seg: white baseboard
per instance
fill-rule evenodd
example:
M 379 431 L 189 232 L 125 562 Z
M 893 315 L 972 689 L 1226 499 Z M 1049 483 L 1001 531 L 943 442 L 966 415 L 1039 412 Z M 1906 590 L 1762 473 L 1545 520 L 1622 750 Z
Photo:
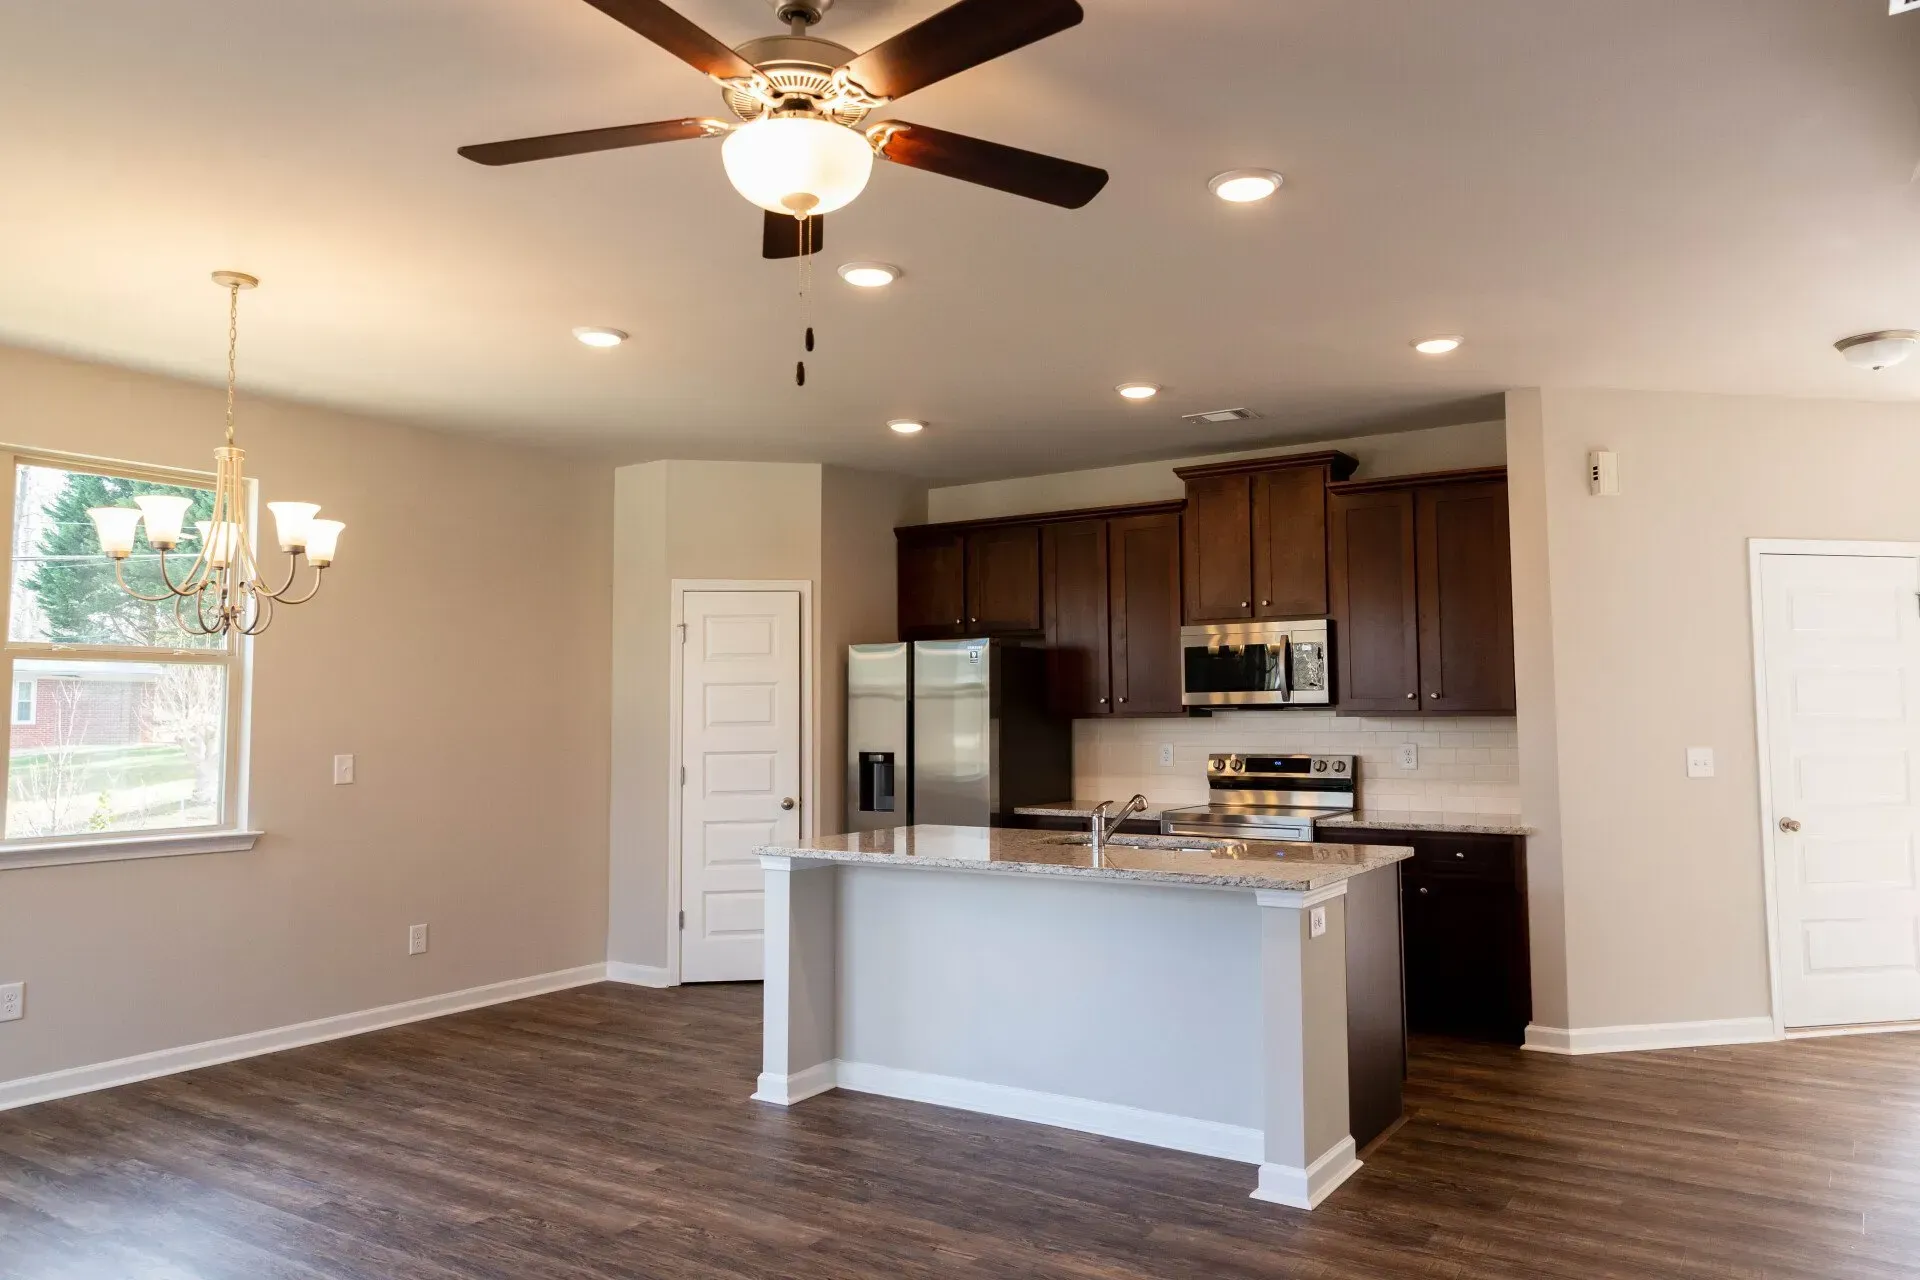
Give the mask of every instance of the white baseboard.
M 950 1107 L 1248 1163 L 1259 1164 L 1265 1151 L 1262 1130 L 1135 1108 L 1130 1106 L 865 1063 L 838 1061 L 831 1065 L 836 1086 L 849 1090 Z
M 375 1008 L 0 1083 L 0 1111 L 8 1109 L 367 1032 L 603 981 L 607 979 L 607 964 L 594 964 L 431 996 Z
M 664 967 L 609 961 L 606 967 L 606 980 L 617 983 L 655 988 L 665 988 L 672 985 L 668 969 Z
M 1779 1038 L 1769 1016 L 1676 1023 L 1627 1025 L 1587 1028 L 1559 1028 L 1530 1024 L 1526 1029 L 1524 1048 L 1531 1051 L 1564 1055 L 1582 1055 L 1771 1042 Z
M 1313 1210 L 1363 1166 L 1357 1155 L 1354 1141 L 1349 1135 L 1305 1168 L 1269 1163 L 1261 1163 L 1257 1187 L 1251 1194 L 1251 1198 L 1298 1209 Z
M 828 1061 L 787 1076 L 762 1073 L 758 1078 L 756 1091 L 751 1095 L 751 1099 L 784 1106 L 793 1104 L 836 1088 L 838 1061 Z

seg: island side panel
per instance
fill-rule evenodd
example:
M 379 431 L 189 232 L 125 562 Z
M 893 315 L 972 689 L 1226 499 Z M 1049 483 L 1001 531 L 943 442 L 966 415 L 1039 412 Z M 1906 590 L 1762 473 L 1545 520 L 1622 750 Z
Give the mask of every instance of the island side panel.
M 753 1098 L 786 1106 L 834 1087 L 838 1026 L 838 953 L 837 866 L 778 857 L 762 857 L 765 880 L 765 969 L 763 987 L 763 1066 Z
M 1315 1207 L 1359 1167 L 1350 1130 L 1348 1052 L 1345 884 L 1317 892 L 1260 891 L 1266 1091 L 1264 1160 L 1254 1198 L 1304 1209 Z M 1319 937 L 1309 936 L 1315 910 L 1325 911 L 1326 931 Z

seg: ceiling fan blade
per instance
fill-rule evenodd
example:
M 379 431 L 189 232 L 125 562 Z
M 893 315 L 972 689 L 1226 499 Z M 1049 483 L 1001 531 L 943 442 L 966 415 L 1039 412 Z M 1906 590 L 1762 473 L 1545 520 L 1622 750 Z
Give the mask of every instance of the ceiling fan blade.
M 494 166 L 665 142 L 717 136 L 726 132 L 727 127 L 714 119 L 683 119 L 603 128 L 466 146 L 457 149 L 459 155 L 479 163 Z
M 1082 208 L 1098 195 L 1110 178 L 1106 170 L 926 126 L 890 120 L 874 128 L 889 132 L 879 154 L 894 162 L 1069 209 Z
M 659 0 L 586 0 L 594 7 L 714 79 L 752 76 L 756 69 L 727 46 Z
M 849 77 L 872 95 L 893 100 L 1069 28 L 1083 21 L 1084 13 L 1077 0 L 962 0 L 855 58 L 846 68 Z
M 781 259 L 801 256 L 801 237 L 803 233 L 798 220 L 791 215 L 765 211 L 763 223 L 763 257 L 769 259 Z M 807 218 L 804 232 L 810 252 L 817 252 L 823 247 L 824 217 L 818 215 Z

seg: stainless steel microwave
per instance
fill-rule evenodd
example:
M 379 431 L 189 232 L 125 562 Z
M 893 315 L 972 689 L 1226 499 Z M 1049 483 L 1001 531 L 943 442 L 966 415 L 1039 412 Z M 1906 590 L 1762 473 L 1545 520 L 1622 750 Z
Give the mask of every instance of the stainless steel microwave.
M 1325 705 L 1332 701 L 1330 623 L 1318 621 L 1223 623 L 1182 628 L 1182 703 L 1187 706 L 1280 706 Z

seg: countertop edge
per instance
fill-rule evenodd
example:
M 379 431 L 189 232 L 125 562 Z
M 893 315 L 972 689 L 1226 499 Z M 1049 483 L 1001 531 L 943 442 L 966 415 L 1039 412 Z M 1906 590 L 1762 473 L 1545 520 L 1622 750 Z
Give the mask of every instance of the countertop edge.
M 1363 812 L 1357 817 L 1331 817 L 1315 820 L 1316 826 L 1332 830 L 1344 829 L 1398 831 L 1417 833 L 1529 836 L 1537 834 L 1535 829 L 1520 822 L 1516 816 L 1461 814 L 1458 819 L 1433 817 L 1426 811 L 1410 811 L 1419 815 L 1402 818 L 1391 812 Z M 1012 811 L 1018 816 L 1090 819 L 1092 811 L 1091 806 L 1082 807 L 1070 802 L 1053 804 L 1018 806 Z M 1158 819 L 1171 806 L 1152 805 L 1138 817 L 1149 819 Z
M 857 852 L 786 846 L 760 846 L 750 850 L 755 856 L 924 870 L 944 870 L 978 874 L 1004 874 L 1211 889 L 1314 892 L 1412 858 L 1415 850 L 1405 846 L 1366 846 L 1378 863 L 1363 867 L 1326 864 L 1324 869 L 1291 882 L 1270 877 L 1216 876 L 1185 872 L 1082 867 L 1012 861 L 987 862 L 895 854 Z

